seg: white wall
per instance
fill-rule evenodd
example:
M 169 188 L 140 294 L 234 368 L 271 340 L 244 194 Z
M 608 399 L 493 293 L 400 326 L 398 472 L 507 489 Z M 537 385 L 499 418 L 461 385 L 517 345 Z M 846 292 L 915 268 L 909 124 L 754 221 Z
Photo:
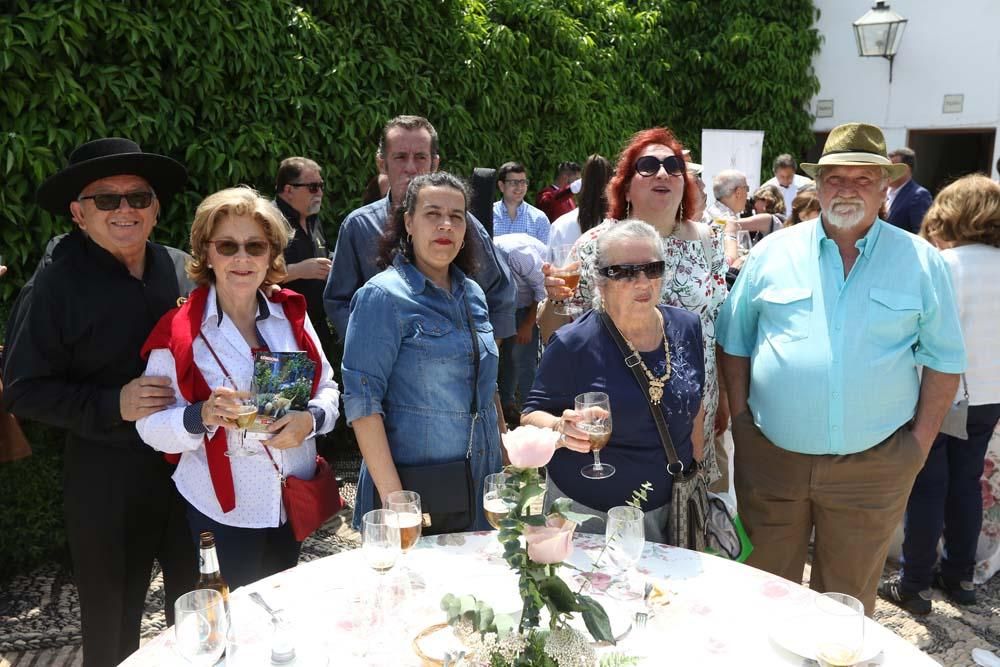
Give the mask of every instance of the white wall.
M 812 62 L 822 88 L 809 107 L 815 113 L 817 99 L 833 99 L 834 117 L 815 119 L 815 131 L 827 131 L 842 123 L 858 121 L 873 123 L 884 130 L 889 149 L 906 145 L 907 129 L 978 128 L 1000 128 L 1000 0 L 889 0 L 890 7 L 908 20 L 898 53 L 893 64 L 893 81 L 889 84 L 889 62 L 881 58 L 858 57 L 852 23 L 875 4 L 870 0 L 813 0 L 821 15 L 816 25 L 824 39 L 820 53 Z M 964 107 L 961 113 L 942 113 L 943 99 L 945 94 L 964 94 Z M 991 164 L 996 179 L 995 163 L 1000 155 L 1000 135 L 999 131 Z

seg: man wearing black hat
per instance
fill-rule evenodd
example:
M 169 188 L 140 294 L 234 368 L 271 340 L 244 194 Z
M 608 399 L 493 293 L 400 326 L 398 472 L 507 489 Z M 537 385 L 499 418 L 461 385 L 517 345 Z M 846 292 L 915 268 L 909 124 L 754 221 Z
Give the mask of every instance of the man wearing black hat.
M 70 214 L 78 228 L 60 243 L 54 262 L 36 276 L 33 289 L 24 297 L 6 361 L 4 404 L 13 414 L 67 430 L 64 460 L 64 517 L 81 605 L 84 663 L 88 667 L 118 664 L 138 647 L 140 624 L 154 557 L 164 570 L 167 620 L 172 624 L 173 600 L 193 586 L 197 570 L 195 551 L 182 503 L 170 477 L 174 468 L 139 439 L 134 422 L 175 402 L 168 378 L 144 377 L 139 351 L 155 324 L 191 286 L 178 270 L 177 252 L 148 241 L 161 207 L 186 183 L 185 167 L 168 157 L 142 152 L 137 143 L 113 137 L 83 144 L 71 154 L 69 166 L 47 180 L 35 194 L 38 204 L 55 215 Z

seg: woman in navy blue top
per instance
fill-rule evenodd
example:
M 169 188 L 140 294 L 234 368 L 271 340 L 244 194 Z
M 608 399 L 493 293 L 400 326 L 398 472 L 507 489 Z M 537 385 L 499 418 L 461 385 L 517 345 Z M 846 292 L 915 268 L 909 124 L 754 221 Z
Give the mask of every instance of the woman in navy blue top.
M 644 362 L 640 368 L 665 384 L 658 408 L 662 411 L 679 458 L 686 466 L 702 455 L 703 433 L 693 425 L 701 423 L 704 364 L 701 326 L 698 316 L 685 310 L 659 304 L 663 285 L 664 261 L 661 240 L 653 228 L 637 220 L 616 224 L 599 237 L 596 263 L 598 276 L 594 310 L 556 332 L 545 349 L 532 389 L 523 408 L 522 423 L 561 431 L 560 445 L 548 466 L 549 492 L 548 502 L 563 494 L 582 506 L 602 513 L 615 506 L 624 505 L 645 481 L 653 485 L 642 508 L 647 514 L 647 539 L 663 541 L 672 484 L 663 447 L 646 397 L 600 317 L 604 311 Z M 592 460 L 588 435 L 574 425 L 581 417 L 573 408 L 576 395 L 594 390 L 609 394 L 613 426 L 610 442 L 601 452 L 601 460 L 617 468 L 614 476 L 597 480 L 582 477 L 581 468 Z M 604 526 L 590 520 L 581 530 L 602 531 Z

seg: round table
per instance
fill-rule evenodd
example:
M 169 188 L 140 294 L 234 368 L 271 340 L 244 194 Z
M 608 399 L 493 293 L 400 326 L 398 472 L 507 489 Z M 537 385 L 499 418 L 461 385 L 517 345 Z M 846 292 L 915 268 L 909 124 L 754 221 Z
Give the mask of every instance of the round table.
M 249 599 L 249 592 L 258 591 L 273 608 L 283 609 L 301 659 L 296 664 L 364 665 L 374 664 L 421 665 L 410 644 L 418 631 L 446 620 L 438 604 L 445 593 L 470 594 L 491 604 L 497 612 L 513 612 L 520 609 L 515 575 L 499 557 L 495 533 L 481 532 L 422 538 L 387 577 L 410 582 L 410 591 L 400 602 L 380 605 L 390 612 L 379 624 L 372 616 L 372 599 L 377 591 L 394 590 L 367 567 L 359 548 L 300 565 L 233 592 L 230 599 L 236 649 L 228 664 L 268 664 L 273 631 L 267 614 Z M 644 631 L 629 632 L 615 647 L 600 647 L 599 652 L 620 652 L 644 658 L 643 665 L 816 665 L 782 647 L 801 639 L 809 618 L 816 616 L 816 593 L 765 572 L 727 560 L 679 548 L 647 543 L 633 578 L 655 583 L 668 602 L 656 608 Z M 575 589 L 584 576 L 591 583 L 587 592 L 606 606 L 616 633 L 628 628 L 630 618 L 641 602 L 624 602 L 608 594 L 620 588 L 622 574 L 601 569 L 589 575 L 560 568 Z M 866 643 L 880 650 L 875 658 L 863 664 L 915 667 L 938 664 L 909 643 L 872 620 L 866 619 Z M 173 630 L 169 629 L 143 646 L 122 665 L 129 667 L 187 665 L 173 647 Z M 577 535 L 569 562 L 587 573 L 605 544 L 602 535 Z M 245 663 L 239 657 L 252 655 Z

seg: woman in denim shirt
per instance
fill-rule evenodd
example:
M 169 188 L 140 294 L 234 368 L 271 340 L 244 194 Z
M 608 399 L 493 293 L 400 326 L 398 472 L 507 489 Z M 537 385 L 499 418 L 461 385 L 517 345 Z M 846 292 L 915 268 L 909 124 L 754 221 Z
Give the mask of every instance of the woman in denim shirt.
M 474 481 L 475 529 L 488 529 L 479 500 L 485 475 L 502 470 L 501 449 L 495 404 L 498 352 L 482 289 L 465 275 L 474 271 L 475 241 L 466 222 L 467 192 L 464 183 L 450 174 L 439 172 L 415 178 L 410 184 L 402 204 L 390 220 L 381 243 L 379 264 L 388 268 L 368 281 L 353 297 L 343 359 L 344 404 L 347 421 L 354 429 L 363 458 L 353 524 L 359 528 L 362 516 L 374 507 L 376 490 L 381 498 L 402 488 L 396 466 L 427 465 L 463 460 L 472 436 L 471 465 Z M 480 354 L 478 378 L 474 378 L 473 345 L 469 319 L 470 311 Z M 478 419 L 472 420 L 473 380 L 478 384 Z

